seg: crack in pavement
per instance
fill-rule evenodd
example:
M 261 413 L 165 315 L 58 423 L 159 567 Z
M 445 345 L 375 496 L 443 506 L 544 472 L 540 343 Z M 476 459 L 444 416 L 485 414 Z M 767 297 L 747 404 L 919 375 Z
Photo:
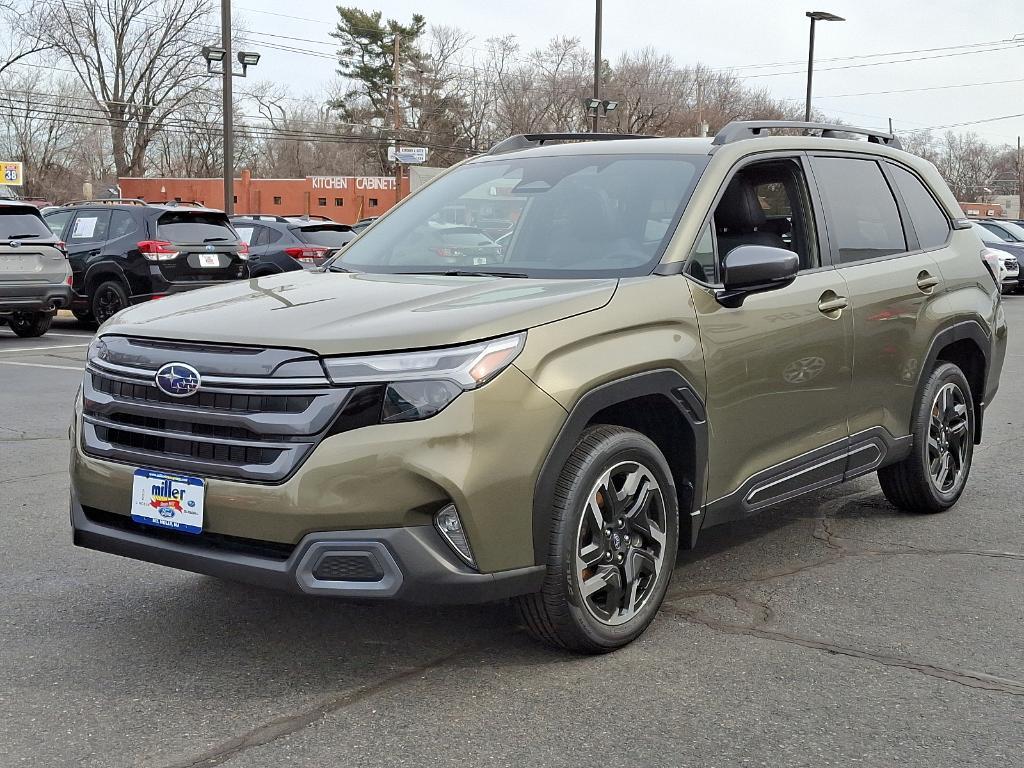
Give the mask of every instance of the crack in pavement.
M 723 633 L 750 636 L 791 644 L 806 648 L 870 661 L 886 666 L 902 668 L 972 688 L 1024 697 L 1024 681 L 998 677 L 978 672 L 950 669 L 901 657 L 889 656 L 764 628 L 758 619 L 748 625 L 732 624 L 717 621 L 702 615 L 696 610 L 688 610 L 665 602 L 660 610 L 669 614 Z
M 324 719 L 332 714 L 423 673 L 447 664 L 457 657 L 477 649 L 482 643 L 461 649 L 408 669 L 387 676 L 375 682 L 362 685 L 335 694 L 306 709 L 273 719 L 210 748 L 197 756 L 165 764 L 160 768 L 204 768 L 223 764 L 247 750 L 265 745 L 295 733 Z
M 742 581 L 713 584 L 701 588 L 669 590 L 660 609 L 669 614 L 723 633 L 751 636 L 795 645 L 832 654 L 857 658 L 888 666 L 902 668 L 972 688 L 1024 697 L 1024 681 L 967 670 L 948 668 L 908 658 L 877 653 L 793 634 L 768 627 L 774 615 L 769 604 L 778 591 L 774 589 L 763 602 L 742 593 L 745 588 L 782 579 L 812 570 L 832 566 L 847 558 L 862 557 L 929 556 L 972 556 L 1024 560 L 1023 553 L 969 549 L 935 549 L 904 545 L 895 545 L 882 549 L 850 545 L 865 543 L 885 547 L 881 542 L 866 542 L 836 534 L 827 513 L 834 507 L 838 509 L 854 499 L 835 499 L 823 505 L 811 534 L 812 538 L 824 544 L 829 554 L 812 561 L 783 567 L 753 576 Z M 715 596 L 729 600 L 739 609 L 747 613 L 750 619 L 745 625 L 724 622 L 707 615 L 699 608 L 687 608 L 674 604 L 679 601 L 706 596 Z

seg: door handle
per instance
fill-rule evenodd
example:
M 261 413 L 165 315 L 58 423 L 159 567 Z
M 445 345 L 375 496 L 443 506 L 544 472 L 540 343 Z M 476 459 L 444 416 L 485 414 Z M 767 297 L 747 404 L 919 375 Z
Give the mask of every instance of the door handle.
M 917 277 L 917 287 L 923 292 L 927 294 L 932 292 L 935 287 L 939 284 L 940 279 L 930 274 L 927 270 L 922 270 Z
M 827 315 L 833 313 L 837 313 L 849 306 L 849 302 L 847 297 L 839 296 L 831 291 L 827 291 L 819 298 L 818 307 L 819 311 Z

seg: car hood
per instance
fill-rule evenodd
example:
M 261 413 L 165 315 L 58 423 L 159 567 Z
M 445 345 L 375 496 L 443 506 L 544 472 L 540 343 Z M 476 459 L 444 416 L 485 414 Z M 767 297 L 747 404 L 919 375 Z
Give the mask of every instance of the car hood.
M 609 302 L 618 282 L 613 279 L 566 279 L 560 280 L 294 271 L 277 275 L 234 282 L 171 296 L 127 309 L 104 324 L 101 333 L 208 342 L 300 348 L 326 355 L 421 348 L 458 344 L 519 331 L 598 309 Z
M 1015 243 L 1005 242 L 996 244 L 992 243 L 985 243 L 986 247 L 1011 255 L 1021 260 L 1024 256 L 1024 243 Z

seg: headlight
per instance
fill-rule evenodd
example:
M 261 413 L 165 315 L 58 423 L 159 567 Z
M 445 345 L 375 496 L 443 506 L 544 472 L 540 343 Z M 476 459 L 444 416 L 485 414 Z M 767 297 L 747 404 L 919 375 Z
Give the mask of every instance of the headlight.
M 104 359 L 106 352 L 106 344 L 102 337 L 95 336 L 91 342 L 87 350 L 87 362 L 90 362 L 96 359 Z
M 458 347 L 411 352 L 335 358 L 324 360 L 332 383 L 348 385 L 381 383 L 386 384 L 381 420 L 385 422 L 407 421 L 428 418 L 441 411 L 463 392 L 482 386 L 511 364 L 524 346 L 526 336 L 525 332 L 515 335 Z

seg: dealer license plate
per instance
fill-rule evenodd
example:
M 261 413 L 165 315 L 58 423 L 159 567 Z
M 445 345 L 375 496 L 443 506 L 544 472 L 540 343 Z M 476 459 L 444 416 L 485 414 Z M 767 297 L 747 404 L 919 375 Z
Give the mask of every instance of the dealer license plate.
M 214 253 L 215 254 L 199 254 L 199 262 L 201 267 L 210 267 L 215 268 L 220 266 L 220 259 L 219 255 Z
M 138 523 L 196 534 L 201 533 L 203 526 L 203 509 L 205 482 L 200 478 L 142 469 L 134 472 L 131 518 Z

